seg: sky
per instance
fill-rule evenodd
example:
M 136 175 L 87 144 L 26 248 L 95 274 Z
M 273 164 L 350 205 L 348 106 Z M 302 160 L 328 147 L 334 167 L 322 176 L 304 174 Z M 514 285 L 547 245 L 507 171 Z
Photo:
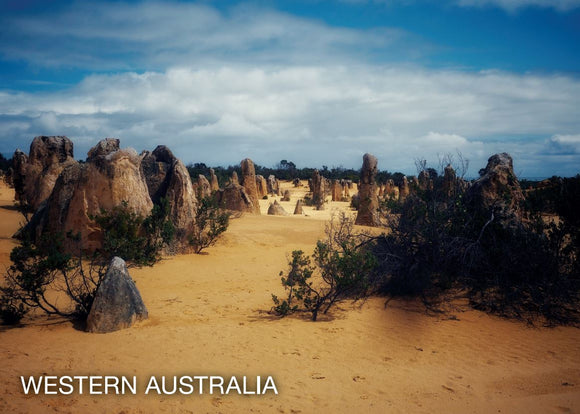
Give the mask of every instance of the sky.
M 381 170 L 415 173 L 414 160 L 426 159 L 433 168 L 446 153 L 469 159 L 472 177 L 494 152 L 509 152 L 514 159 L 515 172 L 521 177 L 571 176 L 580 172 L 580 0 L 402 0 L 140 1 L 0 0 L 0 153 L 11 154 L 17 147 L 27 152 L 33 137 L 40 135 L 66 135 L 74 142 L 76 159 L 84 159 L 88 150 L 104 137 L 119 137 L 122 146 L 148 151 L 163 143 L 186 163 L 202 162 L 212 166 L 237 164 L 247 156 L 262 166 L 273 166 L 284 158 L 299 166 L 360 168 L 364 152 L 375 154 Z

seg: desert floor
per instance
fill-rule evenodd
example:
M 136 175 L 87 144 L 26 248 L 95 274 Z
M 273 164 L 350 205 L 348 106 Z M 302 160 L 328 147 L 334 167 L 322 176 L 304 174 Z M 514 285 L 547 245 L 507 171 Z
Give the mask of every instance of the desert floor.
M 418 304 L 392 300 L 385 310 L 385 298 L 373 298 L 362 304 L 341 303 L 340 307 L 316 323 L 299 317 L 276 319 L 266 312 L 272 307 L 271 293 L 283 293 L 278 273 L 286 267 L 288 254 L 296 248 L 311 253 L 317 239 L 324 237 L 324 225 L 332 209 L 348 209 L 347 203 L 331 203 L 325 212 L 314 212 L 307 207 L 305 217 L 246 216 L 233 220 L 225 238 L 205 254 L 168 257 L 153 268 L 130 269 L 149 311 L 150 318 L 128 329 L 108 334 L 90 334 L 76 329 L 70 322 L 40 316 L 26 319 L 23 327 L 13 328 L 0 327 L 0 413 L 174 413 L 233 412 L 326 413 L 580 413 L 580 329 L 567 327 L 536 328 L 462 308 L 444 316 L 428 316 Z M 19 376 L 40 375 L 135 375 L 144 382 L 152 375 L 220 375 L 273 376 L 280 395 L 251 396 L 195 394 L 190 396 L 128 395 L 24 396 Z M 21 220 L 12 207 L 13 191 L 0 186 L 0 266 L 9 265 L 9 253 L 15 242 L 10 238 Z M 281 203 L 291 214 L 295 203 Z M 266 211 L 268 202 L 262 199 L 262 212 Z

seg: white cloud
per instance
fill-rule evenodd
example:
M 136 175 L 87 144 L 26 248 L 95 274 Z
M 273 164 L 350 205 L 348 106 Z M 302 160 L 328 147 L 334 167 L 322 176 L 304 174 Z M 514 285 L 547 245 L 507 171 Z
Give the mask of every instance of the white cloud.
M 233 164 L 247 156 L 264 165 L 272 165 L 280 159 L 290 159 L 299 165 L 358 166 L 365 151 L 377 155 L 382 169 L 412 171 L 414 158 L 423 157 L 436 163 L 438 154 L 460 150 L 471 162 L 473 173 L 484 165 L 488 156 L 499 151 L 509 151 L 525 175 L 572 174 L 580 163 L 577 139 L 580 126 L 576 108 L 580 107 L 580 80 L 568 76 L 521 75 L 499 72 L 474 73 L 386 67 L 370 65 L 277 67 L 249 68 L 245 65 L 230 65 L 219 68 L 193 69 L 175 68 L 162 72 L 130 73 L 90 76 L 71 90 L 40 93 L 3 93 L 0 100 L 0 117 L 12 123 L 10 139 L 0 141 L 1 151 L 14 150 L 14 142 L 25 148 L 34 135 L 51 133 L 68 135 L 75 141 L 77 157 L 81 157 L 99 139 L 110 136 L 121 138 L 123 145 L 140 149 L 151 149 L 158 144 L 166 144 L 186 162 L 204 162 L 214 165 Z M 552 137 L 550 152 L 545 148 L 548 137 Z M 519 159 L 530 160 L 519 164 Z
M 401 29 L 379 28 L 365 30 L 331 26 L 316 20 L 303 18 L 272 10 L 242 4 L 223 12 L 200 3 L 160 2 L 150 1 L 135 3 L 77 2 L 63 10 L 39 16 L 1 18 L 3 40 L 0 44 L 0 54 L 10 60 L 23 60 L 43 67 L 88 68 L 92 70 L 127 70 L 144 67 L 160 70 L 170 66 L 207 64 L 223 62 L 305 63 L 324 62 L 347 59 L 354 60 L 359 56 L 379 51 L 393 55 L 393 59 L 402 55 L 411 57 L 428 47 Z
M 558 134 L 553 136 L 549 139 L 547 143 L 548 147 L 548 151 L 558 154 L 580 155 L 580 134 L 570 135 L 560 135 Z
M 91 70 L 119 70 L 118 74 L 93 74 L 67 89 L 51 92 L 0 92 L 0 152 L 12 151 L 16 146 L 26 147 L 36 134 L 66 134 L 74 140 L 76 155 L 80 158 L 101 138 L 115 136 L 125 145 L 141 150 L 165 143 L 186 162 L 205 162 L 212 165 L 233 164 L 248 156 L 261 164 L 270 165 L 287 158 L 299 165 L 359 167 L 364 152 L 377 154 L 382 169 L 412 171 L 414 158 L 423 157 L 436 162 L 438 154 L 461 150 L 477 171 L 492 152 L 510 151 L 525 174 L 541 175 L 540 171 L 563 174 L 575 173 L 580 160 L 577 145 L 562 138 L 579 134 L 580 80 L 572 76 L 520 74 L 492 71 L 480 73 L 400 67 L 385 61 L 406 61 L 429 50 L 430 46 L 403 31 L 386 28 L 365 30 L 330 26 L 322 22 L 246 5 L 223 11 L 198 3 L 166 2 L 131 3 L 75 3 L 49 16 L 3 19 L 0 52 L 5 59 L 20 59 L 41 67 L 87 68 Z M 494 0 L 497 6 L 514 9 L 534 1 Z M 483 0 L 447 0 L 466 6 L 483 5 Z M 570 0 L 552 4 L 562 10 L 578 3 Z M 380 51 L 380 65 L 368 57 Z

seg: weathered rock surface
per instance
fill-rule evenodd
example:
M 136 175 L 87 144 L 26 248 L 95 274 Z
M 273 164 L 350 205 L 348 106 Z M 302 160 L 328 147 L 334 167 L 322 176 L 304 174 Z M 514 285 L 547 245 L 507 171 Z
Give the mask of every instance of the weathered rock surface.
M 49 196 L 34 215 L 24 231 L 36 239 L 45 233 L 80 234 L 79 242 L 66 238 L 65 249 L 70 252 L 76 252 L 80 249 L 87 251 L 94 251 L 102 246 L 102 233 L 92 218 L 103 210 L 109 211 L 125 203 L 131 211 L 144 217 L 150 214 L 154 202 L 158 204 L 163 197 L 168 201 L 170 218 L 176 229 L 178 243 L 184 241 L 193 228 L 197 202 L 187 168 L 164 146 L 159 146 L 152 152 L 145 151 L 140 156 L 132 149 L 119 149 L 119 139 L 108 138 L 101 141 L 90 150 L 85 163 L 69 162 L 59 175 Z M 57 160 L 69 159 L 72 149 L 67 143 L 67 139 L 59 139 L 57 147 L 65 150 L 55 151 Z M 35 159 L 46 152 L 34 150 Z M 46 155 L 42 155 L 40 159 L 47 159 Z
M 349 182 L 347 182 L 351 180 L 343 180 L 342 182 L 343 196 L 344 200 L 347 200 L 347 202 L 350 198 L 350 192 Z M 350 184 L 351 185 L 352 185 L 352 181 Z
M 230 180 L 229 184 L 240 185 L 238 175 L 236 171 L 233 171 Z
M 485 209 L 492 209 L 502 214 L 503 218 L 509 220 L 521 220 L 522 204 L 525 199 L 520 186 L 513 169 L 513 161 L 511 156 L 506 153 L 492 155 L 488 160 L 488 163 L 480 178 L 474 182 L 468 190 L 466 196 L 467 202 L 475 206 L 479 206 Z
M 147 151 L 143 151 L 141 154 L 141 166 L 143 174 L 146 180 L 148 191 L 153 202 L 157 204 L 167 191 L 167 177 L 172 165 L 174 157 L 170 150 L 164 146 L 158 146 L 153 152 Z
M 429 187 L 430 178 L 429 173 L 425 170 L 423 170 L 419 173 L 418 178 L 418 186 L 420 190 L 427 190 Z
M 210 168 L 210 185 L 211 191 L 212 193 L 218 191 L 219 189 L 219 184 L 218 179 L 213 168 Z
M 241 169 L 242 173 L 241 184 L 243 186 L 248 197 L 252 203 L 253 210 L 251 211 L 255 214 L 260 214 L 260 209 L 258 192 L 256 182 L 255 166 L 251 159 L 247 158 L 241 161 Z
M 28 156 L 24 152 L 18 149 L 14 153 L 12 159 L 12 181 L 14 186 L 15 192 L 15 199 L 22 203 L 28 203 L 26 194 L 25 193 L 26 172 L 28 161 Z
M 283 201 L 290 201 L 291 199 L 290 192 L 287 188 L 287 190 L 285 190 L 282 200 Z
M 393 179 L 388 179 L 385 185 L 384 193 L 384 197 L 385 199 L 398 200 L 399 198 L 399 189 L 394 183 Z
M 370 226 L 379 226 L 380 224 L 378 209 L 378 201 L 375 178 L 378 171 L 377 167 L 378 161 L 373 155 L 367 153 L 363 157 L 363 163 L 361 171 L 361 178 L 359 184 L 359 196 L 360 198 L 358 211 L 355 224 Z
M 315 169 L 311 181 L 312 201 L 317 211 L 318 210 L 324 210 L 325 194 L 325 182 L 324 178 L 317 169 Z
M 455 171 L 451 165 L 452 164 L 448 164 L 444 170 L 444 174 L 442 188 L 443 193 L 448 197 L 450 197 L 455 194 L 456 189 L 457 185 L 457 179 Z
M 254 213 L 255 207 L 247 194 L 244 187 L 238 184 L 230 183 L 224 189 L 220 189 L 216 194 L 216 198 L 221 208 L 232 211 Z
M 61 172 L 68 166 L 76 163 L 73 157 L 73 144 L 66 136 L 38 136 L 32 141 L 28 158 L 22 151 L 18 150 L 14 153 L 13 172 L 13 182 L 15 186 L 16 199 L 29 207 L 32 211 L 36 211 L 41 204 L 49 197 Z
M 270 203 L 267 213 L 269 215 L 276 215 L 285 216 L 289 215 L 279 203 L 275 199 L 274 203 Z
M 80 233 L 80 246 L 71 241 L 65 241 L 65 246 L 70 252 L 80 248 L 91 251 L 100 247 L 102 242 L 101 232 L 90 217 L 97 215 L 103 210 L 111 210 L 125 202 L 130 210 L 143 216 L 149 215 L 153 206 L 141 168 L 141 159 L 133 149 L 118 150 L 111 152 L 102 149 L 111 148 L 106 145 L 99 145 L 89 152 L 90 156 L 85 164 L 73 163 L 62 171 L 44 208 L 39 209 L 33 217 L 26 231 L 31 231 L 36 238 L 45 233 L 60 233 L 65 234 L 70 231 L 74 234 Z
M 401 185 L 399 187 L 399 200 L 404 201 L 410 194 L 410 190 L 408 181 L 406 176 L 405 175 L 402 179 Z
M 171 221 L 176 229 L 178 241 L 184 242 L 186 235 L 190 233 L 195 221 L 195 213 L 197 206 L 197 199 L 187 167 L 165 146 L 158 146 L 152 153 L 146 152 L 142 154 L 141 166 L 151 200 L 155 203 L 159 203 L 162 198 L 168 199 Z
M 302 199 L 298 199 L 298 200 L 295 207 L 293 215 L 299 215 L 303 214 L 303 204 Z
M 343 196 L 343 190 L 339 180 L 334 179 L 332 182 L 331 187 L 331 191 L 332 201 L 341 201 Z
M 211 192 L 212 192 L 210 183 L 207 178 L 203 175 L 199 173 L 196 187 L 197 189 L 196 195 L 200 198 L 208 197 L 211 196 Z
M 279 182 L 274 175 L 269 175 L 267 181 L 268 193 L 274 195 L 279 195 Z
M 87 162 L 91 162 L 98 161 L 104 157 L 119 150 L 120 148 L 120 140 L 115 138 L 105 138 L 97 143 L 97 145 L 90 149 L 87 155 Z
M 260 198 L 261 199 L 268 195 L 268 188 L 266 180 L 262 175 L 256 175 L 256 185 L 259 199 Z
M 137 321 L 143 320 L 148 318 L 148 312 L 144 304 L 140 294 L 134 282 L 130 276 L 124 260 L 118 257 L 114 257 L 111 262 L 107 271 L 100 285 L 97 290 L 90 312 L 87 319 L 87 331 L 95 333 L 107 333 L 131 327 Z

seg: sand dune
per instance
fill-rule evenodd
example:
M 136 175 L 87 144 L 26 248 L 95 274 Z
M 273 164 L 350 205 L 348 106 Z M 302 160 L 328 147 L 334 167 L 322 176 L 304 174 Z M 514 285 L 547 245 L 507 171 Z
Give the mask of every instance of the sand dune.
M 154 267 L 130 270 L 150 312 L 150 318 L 129 329 L 103 335 L 80 332 L 70 322 L 40 317 L 26 319 L 24 328 L 0 328 L 0 413 L 92 412 L 115 413 L 198 413 L 202 412 L 359 413 L 571 413 L 580 412 L 580 330 L 573 328 L 532 328 L 461 307 L 445 316 L 428 316 L 418 304 L 392 300 L 385 310 L 383 298 L 373 298 L 362 304 L 345 303 L 315 324 L 298 316 L 279 320 L 266 313 L 272 305 L 270 293 L 282 294 L 278 273 L 286 267 L 286 256 L 296 248 L 310 253 L 317 239 L 323 237 L 325 221 L 334 209 L 343 211 L 348 203 L 333 203 L 322 213 L 306 208 L 306 217 L 246 216 L 233 220 L 224 239 L 204 255 L 183 255 L 167 258 Z M 24 396 L 19 381 L 21 375 L 135 375 L 143 382 L 152 375 L 237 375 L 274 377 L 280 395 L 249 396 L 227 395 L 160 396 L 156 395 L 94 396 Z M 13 191 L 0 187 L 0 266 L 9 265 L 10 236 L 18 227 L 19 215 L 11 209 Z M 281 204 L 291 214 L 296 199 Z M 260 201 L 263 214 L 269 201 Z

